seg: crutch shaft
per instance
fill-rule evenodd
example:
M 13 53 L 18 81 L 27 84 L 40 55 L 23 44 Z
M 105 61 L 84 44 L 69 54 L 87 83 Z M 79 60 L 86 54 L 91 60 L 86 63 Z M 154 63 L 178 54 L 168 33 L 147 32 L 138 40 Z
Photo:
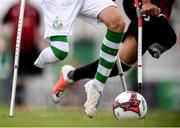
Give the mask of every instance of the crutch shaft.
M 24 16 L 25 2 L 25 0 L 21 0 L 20 11 L 18 23 L 18 28 L 17 33 L 16 44 L 15 55 L 14 66 L 13 81 L 12 87 L 11 98 L 10 107 L 9 116 L 12 117 L 13 115 L 15 101 L 16 89 L 17 80 L 18 72 L 19 59 L 20 49 L 21 38 L 22 32 L 22 28 Z
M 127 91 L 127 87 L 126 83 L 123 72 L 121 63 L 119 57 L 117 59 L 117 64 L 119 75 L 121 80 L 122 86 L 124 91 Z

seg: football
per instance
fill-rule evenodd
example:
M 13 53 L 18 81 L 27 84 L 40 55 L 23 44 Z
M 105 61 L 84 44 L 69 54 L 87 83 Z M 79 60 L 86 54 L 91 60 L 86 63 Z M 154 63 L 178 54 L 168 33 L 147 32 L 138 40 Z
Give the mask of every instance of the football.
M 145 98 L 140 94 L 136 92 L 132 91 L 128 91 L 124 92 L 118 95 L 114 101 L 113 106 L 113 112 L 117 120 L 118 118 L 118 120 L 125 119 L 140 119 L 144 118 L 147 112 L 147 104 Z

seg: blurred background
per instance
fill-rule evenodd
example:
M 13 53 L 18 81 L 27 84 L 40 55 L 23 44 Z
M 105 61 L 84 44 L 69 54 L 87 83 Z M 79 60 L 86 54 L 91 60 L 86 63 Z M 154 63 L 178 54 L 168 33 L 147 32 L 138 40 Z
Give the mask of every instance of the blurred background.
M 62 65 L 69 64 L 78 67 L 92 62 L 97 59 L 99 55 L 98 51 L 100 47 L 106 29 L 103 25 L 100 29 L 95 28 L 92 26 L 77 19 L 74 30 L 74 34 L 70 39 L 71 52 L 66 60 L 57 64 L 53 64 L 42 70 L 36 69 L 30 66 L 33 71 L 26 67 L 22 69 L 18 78 L 16 106 L 53 107 L 81 106 L 84 104 L 86 97 L 83 85 L 88 81 L 86 80 L 79 81 L 68 90 L 61 103 L 57 105 L 51 101 L 51 95 L 52 89 L 58 78 Z M 147 52 L 143 58 L 143 78 L 144 82 L 143 93 L 147 101 L 149 108 L 156 109 L 163 109 L 173 111 L 180 111 L 180 35 L 180 19 L 179 15 L 180 11 L 180 1 L 177 0 L 174 6 L 171 23 L 175 30 L 178 38 L 176 45 L 168 51 L 163 54 L 159 60 L 152 58 Z M 19 0 L 1 0 L 0 9 L 0 19 L 1 23 L 0 28 L 0 104 L 9 105 L 11 92 L 14 50 L 13 51 L 15 37 L 14 32 L 17 26 L 13 25 L 18 23 L 9 17 L 15 17 L 18 12 L 13 10 L 10 15 L 8 13 L 17 2 Z M 26 33 L 23 38 L 26 43 L 22 43 L 21 55 L 22 63 L 27 61 L 26 59 L 30 57 L 29 54 L 35 54 L 34 49 L 38 53 L 49 43 L 43 39 L 43 15 L 40 7 L 41 1 L 37 0 L 28 0 L 30 13 L 34 13 L 35 18 L 29 17 L 25 18 L 24 27 Z M 107 87 L 106 85 L 100 106 L 100 107 L 112 108 L 112 103 L 116 96 L 123 91 L 119 77 L 115 77 L 108 80 Z M 136 68 L 134 68 L 125 73 L 128 89 L 130 90 L 137 85 L 136 78 L 137 80 L 136 72 Z M 115 3 L 119 4 L 119 9 L 123 11 L 121 0 Z M 129 19 L 124 15 L 128 25 Z M 26 40 L 33 40 L 27 44 Z M 33 49 L 27 52 L 26 49 Z M 21 62 L 19 66 L 21 68 Z

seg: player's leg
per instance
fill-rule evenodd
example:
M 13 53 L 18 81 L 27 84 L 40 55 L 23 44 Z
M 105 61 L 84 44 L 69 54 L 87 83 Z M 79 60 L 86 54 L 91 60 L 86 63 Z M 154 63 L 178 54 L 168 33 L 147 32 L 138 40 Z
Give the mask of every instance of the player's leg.
M 50 43 L 51 45 L 46 48 L 41 52 L 39 56 L 36 60 L 34 64 L 38 67 L 42 68 L 48 64 L 58 62 L 56 61 L 61 61 L 65 59 L 67 57 L 69 50 L 68 42 L 67 37 L 68 36 L 53 36 L 51 37 L 50 38 Z
M 68 42 L 67 37 L 68 35 L 72 35 L 73 23 L 80 9 L 82 2 L 77 1 L 79 0 L 74 0 L 72 3 L 72 0 L 67 1 L 65 0 L 61 1 L 57 0 L 44 0 L 42 3 L 43 13 L 44 11 L 44 16 L 45 32 L 44 37 L 49 40 L 50 44 L 50 46 L 46 48 L 42 51 L 37 59 L 34 64 L 38 67 L 42 68 L 48 64 L 63 60 L 65 59 L 68 54 L 69 50 Z M 66 10 L 63 9 L 66 8 Z M 68 5 L 67 3 L 68 1 Z
M 85 107 L 85 111 L 89 117 L 94 117 L 96 114 L 97 108 L 101 95 L 103 91 L 104 86 L 109 76 L 112 69 L 116 62 L 118 50 L 123 37 L 124 32 L 125 24 L 124 20 L 118 9 L 116 7 L 110 6 L 101 11 L 101 12 L 98 16 L 99 19 L 104 22 L 108 29 L 103 41 L 100 52 L 100 57 L 98 66 L 96 74 L 94 79 L 90 81 L 85 85 L 85 89 L 87 94 L 87 99 L 84 105 Z
M 97 87 L 99 91 L 102 91 L 103 89 L 104 84 L 105 84 L 110 73 L 112 69 L 115 64 L 117 57 L 117 55 L 123 36 L 125 25 L 124 19 L 120 13 L 117 8 L 113 7 L 106 7 L 99 15 L 99 19 L 100 19 L 104 22 L 108 29 L 103 41 L 100 52 L 100 56 L 99 63 L 96 74 L 95 75 L 94 83 Z

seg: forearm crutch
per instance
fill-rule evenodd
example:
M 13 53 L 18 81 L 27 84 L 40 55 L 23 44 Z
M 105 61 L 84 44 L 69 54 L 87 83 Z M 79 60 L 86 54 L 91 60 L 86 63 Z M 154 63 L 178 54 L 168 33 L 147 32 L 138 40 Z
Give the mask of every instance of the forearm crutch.
M 24 16 L 25 2 L 25 0 L 21 0 L 20 10 L 18 24 L 17 36 L 16 41 L 15 57 L 14 64 L 13 80 L 12 88 L 11 97 L 10 108 L 9 112 L 9 116 L 12 117 L 13 115 L 13 113 L 15 101 L 16 88 L 17 80 L 18 72 L 19 62 L 20 46 L 21 42 L 22 28 Z
M 142 35 L 143 21 L 141 9 L 139 4 L 139 0 L 134 0 L 136 8 L 136 10 L 138 18 L 138 50 L 137 57 L 138 61 L 137 59 L 138 74 L 138 93 L 142 94 L 142 90 L 143 86 L 142 81 Z

